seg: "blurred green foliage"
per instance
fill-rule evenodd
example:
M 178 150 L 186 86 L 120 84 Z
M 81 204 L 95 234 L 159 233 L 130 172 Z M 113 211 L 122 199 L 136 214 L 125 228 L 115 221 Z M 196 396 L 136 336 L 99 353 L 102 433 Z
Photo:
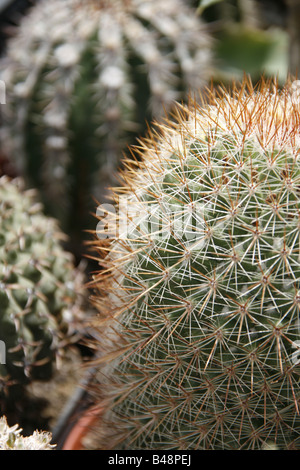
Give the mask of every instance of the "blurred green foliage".
M 214 47 L 215 65 L 214 73 L 212 78 L 214 82 L 228 84 L 233 80 L 240 80 L 245 73 L 251 76 L 253 82 L 258 81 L 262 74 L 266 77 L 277 77 L 279 84 L 283 84 L 287 77 L 289 66 L 289 35 L 287 25 L 287 18 L 288 10 L 283 0 L 278 0 L 271 3 L 267 0 L 191 0 L 198 14 L 205 20 L 215 39 Z
M 215 46 L 215 51 L 216 69 L 215 80 L 219 80 L 226 81 L 232 78 L 241 79 L 244 72 L 251 75 L 253 81 L 257 81 L 262 73 L 266 76 L 277 76 L 279 83 L 283 83 L 286 79 L 288 68 L 288 39 L 286 33 L 279 30 L 263 31 L 251 29 L 247 29 L 237 26 L 221 33 Z

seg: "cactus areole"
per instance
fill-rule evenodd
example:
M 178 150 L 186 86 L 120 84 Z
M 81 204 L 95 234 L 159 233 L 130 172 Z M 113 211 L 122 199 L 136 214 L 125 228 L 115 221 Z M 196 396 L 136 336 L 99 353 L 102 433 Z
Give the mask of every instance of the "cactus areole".
M 103 319 L 98 326 L 106 329 L 99 346 L 102 352 L 100 381 L 101 395 L 108 403 L 102 431 L 102 445 L 130 449 L 265 449 L 269 444 L 279 449 L 300 449 L 299 327 L 300 231 L 299 193 L 300 189 L 299 136 L 300 106 L 293 81 L 279 91 L 275 83 L 262 81 L 256 89 L 246 78 L 242 84 L 234 86 L 230 93 L 223 90 L 209 92 L 201 106 L 191 102 L 187 107 L 178 107 L 175 122 L 166 122 L 137 148 L 142 161 L 124 172 L 124 186 L 115 192 L 116 207 L 107 223 L 99 222 L 97 248 L 107 253 L 103 260 L 104 268 L 95 279 L 95 285 L 105 297 L 95 294 L 95 300 Z M 108 226 L 110 230 L 110 245 L 104 239 Z

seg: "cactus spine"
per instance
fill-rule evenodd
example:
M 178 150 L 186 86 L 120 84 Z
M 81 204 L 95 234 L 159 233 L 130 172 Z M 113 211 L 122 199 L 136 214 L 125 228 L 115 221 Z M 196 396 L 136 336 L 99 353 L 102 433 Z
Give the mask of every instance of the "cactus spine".
M 64 237 L 57 226 L 56 221 L 45 216 L 41 209 L 41 204 L 36 202 L 36 191 L 24 191 L 22 180 L 10 180 L 4 176 L 0 178 L 0 330 L 1 352 L 0 377 L 0 403 L 4 405 L 12 390 L 19 389 L 34 379 L 51 379 L 55 361 L 76 332 L 82 313 L 82 273 L 74 266 L 71 254 L 64 251 L 60 244 Z
M 126 214 L 127 220 L 111 239 L 110 245 L 101 239 L 108 233 L 99 226 L 98 239 L 95 244 L 100 253 L 108 252 L 101 262 L 104 268 L 95 279 L 95 301 L 102 318 L 97 328 L 107 330 L 99 342 L 100 398 L 107 401 L 107 411 L 102 421 L 103 447 L 135 449 L 261 449 L 271 445 L 279 449 L 296 449 L 300 448 L 299 383 L 299 343 L 300 217 L 299 194 L 300 170 L 299 155 L 300 149 L 299 130 L 300 108 L 291 82 L 280 92 L 275 83 L 261 82 L 257 90 L 246 80 L 239 86 L 234 86 L 231 94 L 223 90 L 209 93 L 202 107 L 191 102 L 188 107 L 178 107 L 176 122 L 164 124 L 143 141 L 137 151 L 142 159 L 137 168 L 130 164 L 124 173 L 124 187 L 115 191 L 116 208 L 127 208 L 111 213 L 110 228 L 117 227 Z
M 92 195 L 101 201 L 106 185 L 116 183 L 113 175 L 123 151 L 133 137 L 143 132 L 146 121 L 158 116 L 171 106 L 175 99 L 181 99 L 185 90 L 201 88 L 208 77 L 209 71 L 210 42 L 199 20 L 191 9 L 181 0 L 116 0 L 112 1 L 96 0 L 55 0 L 39 2 L 23 20 L 20 26 L 18 35 L 9 42 L 7 54 L 1 64 L 1 77 L 6 83 L 7 104 L 3 110 L 5 126 L 2 131 L 2 143 L 6 152 L 15 162 L 18 168 L 33 187 L 41 189 L 46 210 L 59 219 L 64 230 L 82 238 L 81 229 L 87 229 L 87 206 L 94 211 Z

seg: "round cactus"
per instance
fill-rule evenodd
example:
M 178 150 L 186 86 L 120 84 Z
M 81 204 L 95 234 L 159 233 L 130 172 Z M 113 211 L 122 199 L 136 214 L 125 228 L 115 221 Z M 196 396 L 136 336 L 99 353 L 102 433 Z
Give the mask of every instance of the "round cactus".
M 82 275 L 79 269 L 74 267 L 71 255 L 62 249 L 61 242 L 64 236 L 59 230 L 55 221 L 43 215 L 40 204 L 35 202 L 35 191 L 23 191 L 22 180 L 10 180 L 4 176 L 0 178 L 0 349 L 0 399 L 10 394 L 10 385 L 24 385 L 35 379 L 49 379 L 52 375 L 54 362 L 63 348 L 71 339 L 76 331 L 81 314 Z
M 275 83 L 263 82 L 256 89 L 246 80 L 229 93 L 224 90 L 208 93 L 202 107 L 192 102 L 186 107 L 179 106 L 174 123 L 168 122 L 142 142 L 137 150 L 141 158 L 138 168 L 132 166 L 123 172 L 124 186 L 115 192 L 115 203 L 106 219 L 99 222 L 95 248 L 106 254 L 101 261 L 104 267 L 95 278 L 95 301 L 102 317 L 99 328 L 106 331 L 99 342 L 100 395 L 107 408 L 101 427 L 103 448 L 150 449 L 261 449 L 271 446 L 281 449 L 300 449 L 300 386 L 299 345 L 300 215 L 299 192 L 300 188 L 299 137 L 300 106 L 294 84 L 289 84 L 280 92 Z
M 41 190 L 46 210 L 60 220 L 63 229 L 82 240 L 82 230 L 88 228 L 88 214 L 95 209 L 92 196 L 101 201 L 107 185 L 116 183 L 113 175 L 123 151 L 133 138 L 143 132 L 148 121 L 164 112 L 188 89 L 197 89 L 202 87 L 209 75 L 210 41 L 199 19 L 182 0 L 116 0 L 112 1 L 100 0 L 46 0 L 39 2 L 21 22 L 18 33 L 8 44 L 7 53 L 0 65 L 0 76 L 6 84 L 6 105 L 3 109 L 4 126 L 1 132 L 3 148 L 32 186 Z

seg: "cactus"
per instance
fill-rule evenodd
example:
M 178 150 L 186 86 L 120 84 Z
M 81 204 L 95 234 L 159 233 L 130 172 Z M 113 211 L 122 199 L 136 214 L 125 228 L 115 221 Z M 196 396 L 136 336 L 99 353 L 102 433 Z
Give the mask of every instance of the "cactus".
M 210 41 L 199 19 L 182 0 L 87 0 L 46 0 L 38 3 L 22 21 L 17 35 L 9 42 L 6 57 L 2 59 L 0 76 L 6 84 L 6 105 L 3 109 L 2 145 L 6 153 L 15 163 L 32 187 L 38 188 L 41 192 L 46 210 L 61 221 L 62 230 L 72 234 L 73 240 L 82 238 L 82 229 L 89 229 L 88 213 L 96 208 L 92 198 L 102 201 L 107 185 L 116 184 L 113 175 L 123 151 L 135 136 L 143 133 L 147 122 L 161 114 L 172 105 L 175 99 L 181 99 L 185 90 L 201 88 L 209 75 Z
M 262 81 L 255 89 L 247 78 L 229 92 L 222 88 L 208 93 L 201 106 L 191 100 L 188 106 L 179 106 L 174 118 L 151 132 L 136 150 L 142 161 L 122 172 L 123 186 L 113 192 L 115 202 L 105 220 L 99 221 L 95 243 L 102 269 L 94 279 L 94 301 L 101 315 L 95 324 L 102 333 L 98 345 L 98 387 L 102 405 L 107 409 L 101 418 L 100 446 L 118 449 L 261 449 L 272 446 L 281 449 L 300 449 L 299 331 L 300 225 L 299 184 L 300 180 L 299 101 L 295 83 L 289 83 L 280 91 L 275 82 Z
M 82 311 L 83 275 L 79 267 L 75 269 L 71 253 L 64 251 L 60 244 L 64 236 L 58 228 L 55 220 L 45 216 L 41 209 L 41 204 L 36 201 L 36 192 L 32 190 L 23 191 L 23 182 L 19 179 L 11 180 L 4 175 L 0 180 L 0 342 L 1 346 L 0 381 L 0 401 L 4 407 L 13 390 L 20 390 L 30 382 L 37 379 L 47 380 L 52 377 L 55 361 L 60 358 L 65 346 L 75 338 Z
M 25 437 L 21 434 L 22 430 L 17 424 L 13 426 L 8 425 L 6 417 L 2 416 L 0 419 L 0 450 L 51 450 L 55 448 L 55 445 L 51 444 L 52 437 L 51 433 L 45 432 L 34 431 L 34 433 L 30 436 Z

